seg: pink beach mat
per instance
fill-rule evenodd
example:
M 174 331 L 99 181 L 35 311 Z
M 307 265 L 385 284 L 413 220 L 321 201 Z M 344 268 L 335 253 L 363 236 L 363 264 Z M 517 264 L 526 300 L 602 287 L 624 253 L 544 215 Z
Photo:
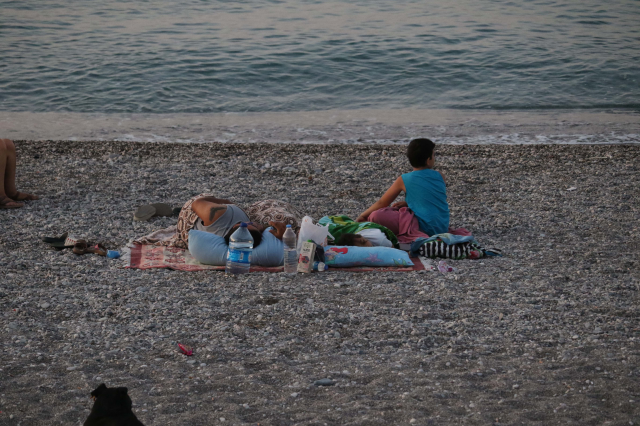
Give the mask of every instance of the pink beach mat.
M 139 269 L 165 268 L 182 271 L 200 271 L 215 270 L 224 271 L 225 266 L 214 266 L 202 264 L 193 258 L 188 250 L 172 247 L 134 244 L 131 248 L 130 254 L 130 258 L 124 268 Z M 421 270 L 425 270 L 423 263 L 417 258 L 412 258 L 413 266 L 403 267 L 367 267 L 369 266 L 356 267 L 330 268 L 329 271 L 366 272 L 373 271 L 408 272 Z M 282 272 L 284 267 L 267 267 L 255 266 L 251 268 L 251 272 Z

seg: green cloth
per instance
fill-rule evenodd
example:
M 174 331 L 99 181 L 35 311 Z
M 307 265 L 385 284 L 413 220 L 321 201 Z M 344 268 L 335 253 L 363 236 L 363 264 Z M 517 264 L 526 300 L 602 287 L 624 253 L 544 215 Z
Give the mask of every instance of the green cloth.
M 370 229 L 374 228 L 382 231 L 395 247 L 399 247 L 397 238 L 393 232 L 384 226 L 371 222 L 356 222 L 347 216 L 343 215 L 337 216 L 326 216 L 321 218 L 318 223 L 324 226 L 329 226 L 329 231 L 335 242 L 342 234 L 353 233 L 357 233 L 364 229 Z

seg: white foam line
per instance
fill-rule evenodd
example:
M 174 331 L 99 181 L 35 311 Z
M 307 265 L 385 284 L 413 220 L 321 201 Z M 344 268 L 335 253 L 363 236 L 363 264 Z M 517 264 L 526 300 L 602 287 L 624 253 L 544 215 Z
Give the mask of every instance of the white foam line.
M 613 144 L 640 144 L 640 134 L 610 135 L 601 134 L 595 135 L 544 135 L 522 136 L 518 134 L 507 134 L 505 135 L 483 135 L 464 137 L 442 137 L 436 138 L 439 144 L 452 145 L 550 145 L 563 144 L 567 145 L 592 144 L 602 145 Z M 227 139 L 217 138 L 209 140 L 200 137 L 199 139 L 187 138 L 172 139 L 171 137 L 155 135 L 147 136 L 137 136 L 130 134 L 126 134 L 111 140 L 125 142 L 173 143 L 196 144 L 216 142 L 221 143 L 232 143 L 253 144 L 257 143 L 280 144 L 319 145 L 337 144 L 342 145 L 404 145 L 409 138 L 398 141 L 387 139 L 331 139 L 327 140 L 307 139 L 294 141 L 288 140 L 262 141 L 258 139 Z M 73 141 L 82 140 L 75 135 L 66 139 Z

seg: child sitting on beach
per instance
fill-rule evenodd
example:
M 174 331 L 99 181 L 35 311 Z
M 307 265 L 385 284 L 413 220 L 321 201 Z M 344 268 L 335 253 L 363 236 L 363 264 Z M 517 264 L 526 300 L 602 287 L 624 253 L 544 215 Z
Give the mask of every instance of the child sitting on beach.
M 449 209 L 447 201 L 446 186 L 444 176 L 440 172 L 433 170 L 435 159 L 434 149 L 435 145 L 431 140 L 424 138 L 410 140 L 407 152 L 407 156 L 414 171 L 399 176 L 396 180 L 380 199 L 371 206 L 357 218 L 356 222 L 363 222 L 369 220 L 369 216 L 375 211 L 388 207 L 404 190 L 406 201 L 393 204 L 394 208 L 408 207 L 418 219 L 420 230 L 429 236 L 449 232 Z

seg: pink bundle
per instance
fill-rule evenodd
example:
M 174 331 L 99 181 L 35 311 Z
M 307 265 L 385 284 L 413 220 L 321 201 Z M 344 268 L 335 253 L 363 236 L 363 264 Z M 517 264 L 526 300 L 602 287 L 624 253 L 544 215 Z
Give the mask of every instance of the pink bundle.
M 397 237 L 399 243 L 409 244 L 419 238 L 428 238 L 430 236 L 420 231 L 418 219 L 411 210 L 406 207 L 398 208 L 390 207 L 386 207 L 373 212 L 369 217 L 369 221 L 376 223 L 385 227 L 392 231 Z

